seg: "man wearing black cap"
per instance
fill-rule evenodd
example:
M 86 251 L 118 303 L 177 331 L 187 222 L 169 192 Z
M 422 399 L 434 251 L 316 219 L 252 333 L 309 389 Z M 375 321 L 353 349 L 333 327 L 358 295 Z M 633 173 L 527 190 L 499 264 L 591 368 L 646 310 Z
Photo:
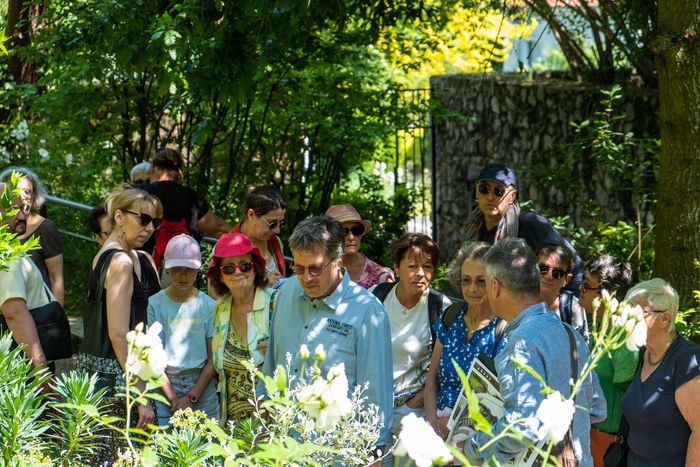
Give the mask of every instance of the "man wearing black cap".
M 478 206 L 470 215 L 467 221 L 467 239 L 483 241 L 493 244 L 501 238 L 510 237 L 522 237 L 533 250 L 540 245 L 547 243 L 561 244 L 571 251 L 575 258 L 572 279 L 564 288 L 578 298 L 579 288 L 583 278 L 583 261 L 568 241 L 557 231 L 553 228 L 546 218 L 533 212 L 521 211 L 517 201 L 518 186 L 516 174 L 512 168 L 505 164 L 487 164 L 479 174 L 476 187 L 476 195 Z

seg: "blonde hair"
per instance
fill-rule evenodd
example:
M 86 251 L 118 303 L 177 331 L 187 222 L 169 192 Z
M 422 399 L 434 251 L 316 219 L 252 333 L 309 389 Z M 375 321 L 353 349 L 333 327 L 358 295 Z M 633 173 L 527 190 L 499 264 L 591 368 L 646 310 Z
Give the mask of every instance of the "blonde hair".
M 156 197 L 143 190 L 136 188 L 125 189 L 122 187 L 118 187 L 106 199 L 105 204 L 110 222 L 114 227 L 114 216 L 116 211 L 119 210 L 123 212 L 127 210 L 135 210 L 142 211 L 144 205 L 149 205 L 154 208 L 156 217 L 161 217 L 163 210 L 160 200 Z

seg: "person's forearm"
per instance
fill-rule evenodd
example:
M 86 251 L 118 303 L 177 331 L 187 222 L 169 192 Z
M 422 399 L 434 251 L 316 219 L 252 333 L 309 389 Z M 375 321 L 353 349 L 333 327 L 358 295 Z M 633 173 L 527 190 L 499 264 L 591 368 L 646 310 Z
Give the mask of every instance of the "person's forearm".
M 18 302 L 8 306 L 3 306 L 2 311 L 9 329 L 13 334 L 14 340 L 18 343 L 27 345 L 24 350 L 27 357 L 31 360 L 33 365 L 39 367 L 43 367 L 47 365 L 47 361 L 41 345 L 34 320 L 28 310 L 24 301 Z
M 190 391 L 192 393 L 199 398 L 203 394 L 209 384 L 216 373 L 214 369 L 211 359 L 207 361 L 207 362 L 203 368 L 195 384 Z

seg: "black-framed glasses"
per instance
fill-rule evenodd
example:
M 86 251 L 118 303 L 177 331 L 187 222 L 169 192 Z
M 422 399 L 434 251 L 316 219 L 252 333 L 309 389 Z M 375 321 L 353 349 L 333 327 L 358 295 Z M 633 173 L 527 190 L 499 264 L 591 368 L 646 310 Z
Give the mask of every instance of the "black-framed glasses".
M 139 222 L 141 226 L 145 227 L 152 223 L 154 229 L 158 228 L 161 222 L 161 218 L 155 218 L 145 213 L 139 213 L 129 210 L 124 211 L 131 214 L 139 218 Z
M 558 268 L 553 268 L 545 264 L 538 264 L 540 274 L 544 276 L 551 270 L 553 279 L 560 279 L 566 276 L 567 272 L 562 269 Z
M 261 215 L 261 217 L 267 224 L 270 230 L 272 230 L 278 227 L 278 226 L 282 227 L 281 226 L 284 221 L 284 220 L 269 221 L 263 217 Z
M 489 185 L 481 183 L 477 185 L 477 189 L 480 194 L 484 195 L 488 195 L 492 190 L 496 197 L 502 197 L 508 190 L 508 188 L 504 186 L 496 186 L 490 187 Z
M 459 282 L 461 286 L 465 287 L 469 287 L 473 284 L 480 288 L 484 288 L 486 285 L 486 280 L 484 279 L 476 279 L 472 280 L 471 278 L 467 277 L 461 277 Z
M 656 310 L 652 309 L 642 308 L 643 314 L 645 315 L 649 315 L 653 313 L 662 313 L 668 310 Z
M 588 291 L 596 291 L 594 292 L 599 293 L 603 290 L 602 286 L 594 287 L 588 286 L 585 282 L 580 285 L 580 290 L 582 293 Z
M 352 233 L 354 237 L 359 237 L 365 233 L 365 229 L 364 225 L 360 224 L 349 228 L 348 227 L 344 227 L 344 231 L 346 236 L 350 233 Z
M 220 267 L 220 270 L 223 275 L 233 275 L 237 269 L 243 274 L 250 272 L 254 267 L 254 263 L 251 261 L 238 264 L 225 265 Z
M 138 179 L 133 180 L 133 185 L 135 186 L 143 184 L 149 183 L 150 180 L 148 179 L 142 179 L 136 178 Z
M 293 271 L 296 275 L 303 276 L 308 269 L 308 271 L 310 276 L 315 277 L 320 276 L 326 267 L 334 261 L 331 260 L 323 266 L 311 266 L 307 267 L 299 265 L 292 263 L 291 267 Z

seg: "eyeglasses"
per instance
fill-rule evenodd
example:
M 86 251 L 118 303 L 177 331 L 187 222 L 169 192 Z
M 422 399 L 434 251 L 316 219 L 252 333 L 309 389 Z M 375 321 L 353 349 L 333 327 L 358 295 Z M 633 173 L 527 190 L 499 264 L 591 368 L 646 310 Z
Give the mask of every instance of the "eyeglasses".
M 490 187 L 485 184 L 478 184 L 477 187 L 478 192 L 483 195 L 488 195 L 492 190 L 496 197 L 501 197 L 509 191 L 508 187 L 504 187 L 498 186 Z
M 541 275 L 544 276 L 551 270 L 552 272 L 552 277 L 555 279 L 560 279 L 566 276 L 567 272 L 559 268 L 553 268 L 545 264 L 539 264 L 539 270 Z
M 596 291 L 596 293 L 599 293 L 603 288 L 602 286 L 596 287 L 592 287 L 588 285 L 585 282 L 581 284 L 580 289 L 581 293 L 588 291 Z
M 272 230 L 278 227 L 279 226 L 281 226 L 284 221 L 285 220 L 269 221 L 261 216 L 261 217 L 267 224 L 270 230 Z
M 666 311 L 667 310 L 656 310 L 643 308 L 642 310 L 644 315 L 649 315 L 653 313 L 662 313 Z
M 141 226 L 145 227 L 152 223 L 154 229 L 158 228 L 161 222 L 161 218 L 155 218 L 147 214 L 143 213 L 139 213 L 128 210 L 124 211 L 131 214 L 139 218 L 139 222 Z
M 464 287 L 468 287 L 474 284 L 478 287 L 481 288 L 485 287 L 486 283 L 486 279 L 477 279 L 473 280 L 470 278 L 465 277 L 461 277 L 459 283 L 460 281 L 460 285 Z
M 344 231 L 346 236 L 350 233 L 352 233 L 354 237 L 358 237 L 364 234 L 365 230 L 365 229 L 364 225 L 356 225 L 350 228 L 344 227 Z
M 326 265 L 322 266 L 311 266 L 307 267 L 299 265 L 292 263 L 291 267 L 294 273 L 297 275 L 303 276 L 308 269 L 308 271 L 310 276 L 315 277 L 320 276 L 325 268 L 330 264 L 331 264 L 332 260 L 330 260 Z
M 150 180 L 144 179 L 137 179 L 133 180 L 133 185 L 135 186 L 137 185 L 149 183 Z
M 220 270 L 223 275 L 233 275 L 237 269 L 243 274 L 250 272 L 254 267 L 254 263 L 249 261 L 244 263 L 221 266 Z

